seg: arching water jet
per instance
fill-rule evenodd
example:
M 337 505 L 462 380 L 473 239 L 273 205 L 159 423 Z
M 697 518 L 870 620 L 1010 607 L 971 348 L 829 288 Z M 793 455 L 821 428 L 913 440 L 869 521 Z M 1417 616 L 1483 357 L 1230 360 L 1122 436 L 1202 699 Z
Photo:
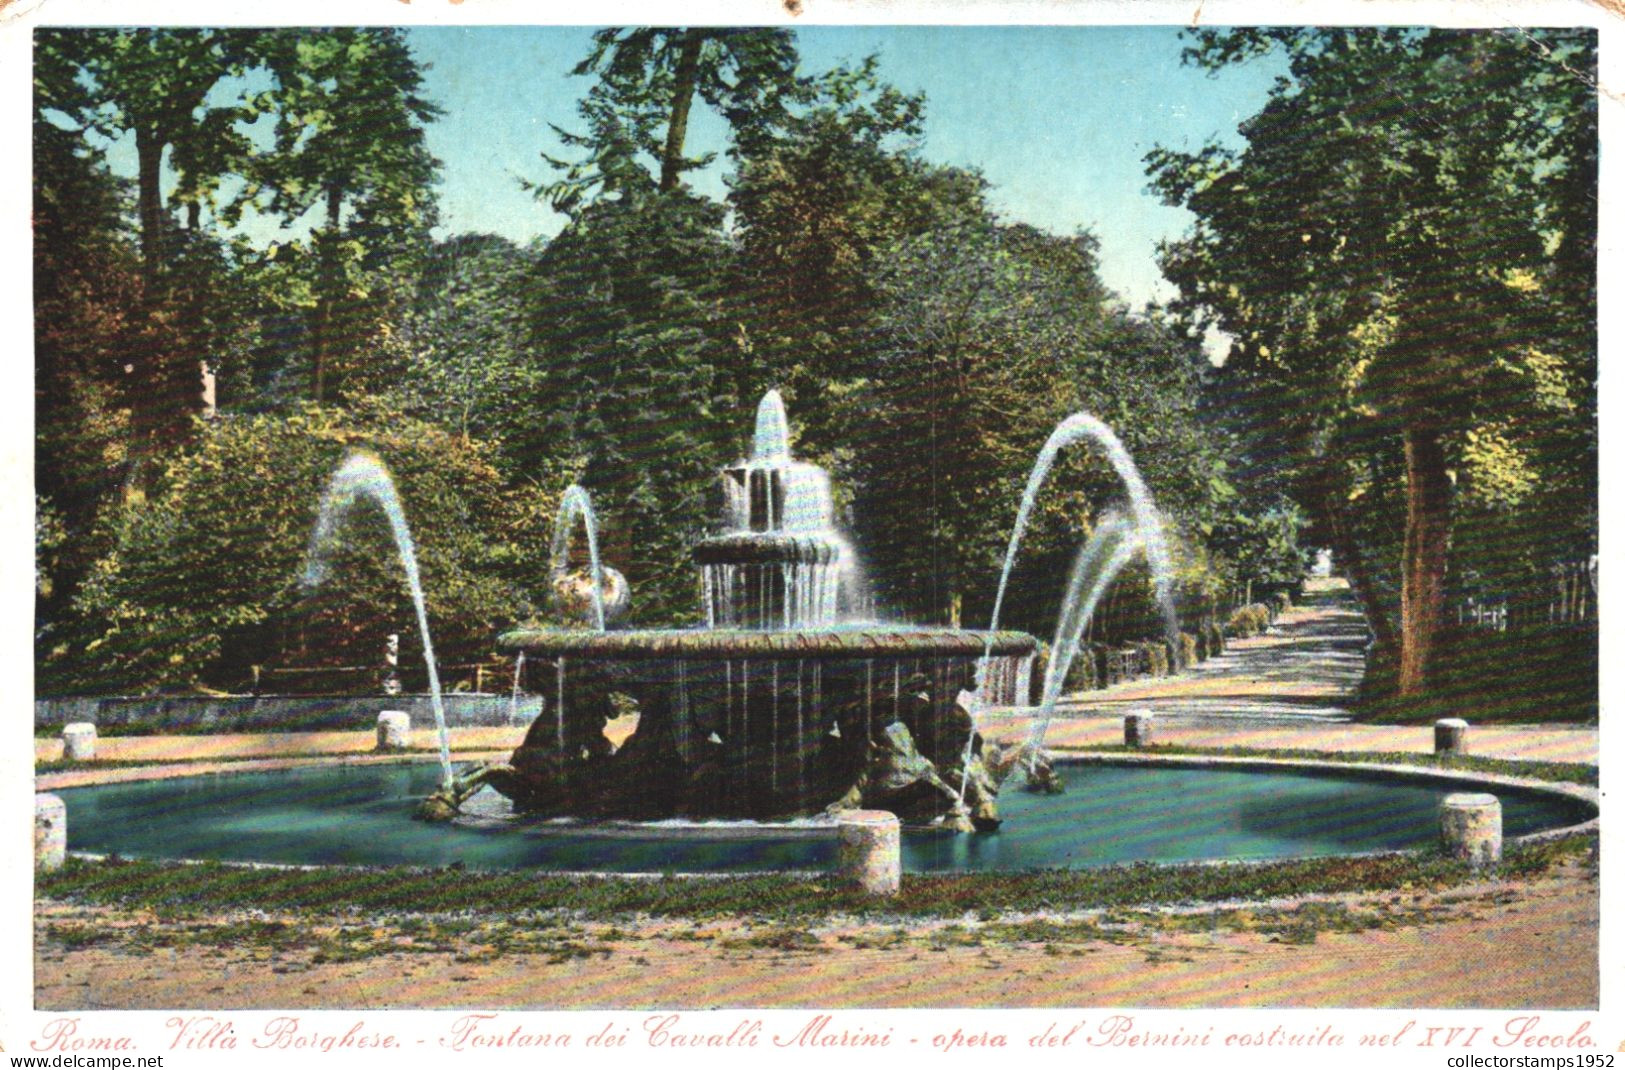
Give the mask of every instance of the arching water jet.
M 600 561 L 597 536 L 597 521 L 589 493 L 578 484 L 571 484 L 563 494 L 555 521 L 550 550 L 550 575 L 554 590 L 554 597 L 562 611 L 568 612 L 570 578 L 569 571 L 570 538 L 577 520 L 584 529 L 589 555 L 589 593 L 592 625 L 599 631 L 606 630 L 605 571 Z M 624 580 L 614 586 L 624 594 Z
M 1076 555 L 1068 580 L 1067 592 L 1058 621 L 1044 680 L 1039 710 L 1027 746 L 1034 751 L 1042 746 L 1048 723 L 1079 647 L 1080 640 L 1104 592 L 1141 547 L 1138 528 L 1113 510 L 1103 516 L 1088 540 Z
M 1135 546 L 1143 550 L 1151 571 L 1168 638 L 1173 650 L 1179 651 L 1177 616 L 1172 597 L 1172 570 L 1156 505 L 1130 454 L 1112 429 L 1092 414 L 1080 411 L 1059 422 L 1041 449 L 1026 484 L 1005 555 L 987 634 L 995 634 L 1014 561 L 1039 493 L 1062 449 L 1085 439 L 1100 447 L 1128 493 L 1134 536 L 1123 562 L 1131 555 Z M 991 656 L 984 656 L 977 666 L 976 707 L 987 705 L 984 695 Z M 1041 742 L 1055 703 L 1044 705 L 1035 728 L 1034 737 Z M 1105 575 L 1089 604 L 1089 615 L 1103 588 L 1123 565 L 1119 564 Z M 1092 538 L 1081 553 L 1079 563 L 1090 554 L 1089 546 L 1095 546 L 1094 556 L 1099 556 L 1100 548 Z M 1114 529 L 1123 522 L 1119 516 L 1112 522 L 1114 541 L 1123 537 Z M 1067 604 L 1078 594 L 1069 581 Z M 968 772 L 969 750 L 974 734 L 968 740 L 964 758 Z M 1066 606 L 1057 630 L 1066 626 Z M 1051 668 L 1059 653 L 1052 649 Z
M 1008 545 L 989 626 L 990 631 L 996 630 L 1014 561 L 1038 494 L 1061 450 L 1081 440 L 1091 440 L 1102 449 L 1127 491 L 1134 525 L 1145 552 L 1170 639 L 1176 639 L 1178 627 L 1172 596 L 1172 568 L 1155 503 L 1131 456 L 1113 431 L 1093 414 L 1081 412 L 1068 417 L 1057 426 L 1042 448 L 1028 479 Z
M 308 589 L 319 585 L 327 578 L 327 553 L 345 516 L 360 498 L 370 499 L 382 510 L 388 520 L 406 578 L 418 622 L 439 744 L 443 789 L 451 789 L 455 779 L 450 756 L 449 737 L 444 714 L 440 686 L 413 540 L 391 474 L 379 459 L 365 451 L 351 453 L 331 477 L 320 504 L 317 521 L 312 534 L 303 582 Z

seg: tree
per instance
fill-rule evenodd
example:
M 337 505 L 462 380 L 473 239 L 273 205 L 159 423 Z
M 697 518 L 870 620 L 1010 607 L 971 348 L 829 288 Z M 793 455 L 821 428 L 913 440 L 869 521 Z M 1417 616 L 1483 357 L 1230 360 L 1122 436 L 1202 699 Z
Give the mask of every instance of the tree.
M 696 97 L 719 112 L 729 124 L 737 151 L 748 152 L 772 136 L 807 90 L 796 74 L 797 58 L 792 32 L 780 28 L 611 28 L 595 32 L 592 52 L 572 71 L 577 76 L 599 76 L 578 109 L 589 126 L 585 135 L 554 128 L 567 146 L 585 150 L 585 157 L 573 163 L 547 158 L 564 176 L 542 189 L 559 211 L 570 213 L 578 204 L 606 193 L 616 196 L 645 184 L 665 194 L 677 190 L 686 172 L 706 165 L 712 157 L 691 157 L 685 154 L 689 117 Z M 655 162 L 655 175 L 646 170 L 645 159 Z
M 329 393 L 329 380 L 336 371 L 365 371 L 360 358 L 368 337 L 374 335 L 388 278 L 401 276 L 427 244 L 427 233 L 436 218 L 432 186 L 438 164 L 425 148 L 423 126 L 440 113 L 421 93 L 422 73 L 399 28 L 343 28 L 321 31 L 291 30 L 270 32 L 263 46 L 278 85 L 271 93 L 277 117 L 274 150 L 259 159 L 253 194 L 288 226 L 315 210 L 319 213 L 311 243 L 313 315 L 311 325 L 311 397 L 320 403 Z
M 495 442 L 521 471 L 520 457 L 536 461 L 538 423 L 534 400 L 548 390 L 545 369 L 530 352 L 530 300 L 537 254 L 494 235 L 459 235 L 435 244 L 426 257 L 412 300 L 400 321 L 400 340 L 406 352 L 406 374 L 388 390 L 405 411 L 459 434 Z
M 920 233 L 949 213 L 981 211 L 985 183 L 974 173 L 923 164 L 912 151 L 923 117 L 924 97 L 904 95 L 879 81 L 873 56 L 856 70 L 836 69 L 814 80 L 811 107 L 789 119 L 780 137 L 739 155 L 738 173 L 730 181 L 729 204 L 734 209 L 746 287 L 759 308 L 748 323 L 759 344 L 777 339 L 802 351 L 820 374 L 834 379 L 851 375 L 861 350 L 848 335 L 863 326 L 876 305 L 873 281 L 876 257 L 896 241 Z M 843 350 L 849 367 L 828 365 Z
M 152 289 L 168 264 L 165 246 L 165 207 L 160 183 L 165 153 L 173 148 L 172 163 L 178 173 L 175 200 L 187 206 L 192 227 L 197 227 L 197 209 L 209 199 L 221 176 L 240 166 L 249 151 L 247 139 L 236 124 L 253 118 L 253 108 L 240 97 L 226 104 L 210 103 L 211 92 L 227 78 L 242 75 L 253 63 L 254 33 L 217 29 L 94 30 L 50 28 L 40 30 L 36 41 L 40 66 L 72 70 L 73 79 L 51 78 L 42 105 L 67 115 L 71 121 L 111 139 L 126 131 L 134 137 L 137 160 L 137 204 L 144 280 Z
M 1582 375 L 1589 356 L 1557 330 L 1565 313 L 1595 319 L 1585 297 L 1585 187 L 1595 176 L 1595 96 L 1583 83 L 1594 65 L 1595 35 L 1565 31 L 1471 32 L 1400 29 L 1199 31 L 1187 59 L 1214 68 L 1272 48 L 1285 49 L 1292 66 L 1262 111 L 1242 126 L 1245 150 L 1153 151 L 1149 168 L 1166 202 L 1189 208 L 1198 219 L 1190 238 L 1164 247 L 1164 270 L 1180 289 L 1183 308 L 1213 321 L 1234 339 L 1225 371 L 1264 383 L 1286 449 L 1297 461 L 1313 506 L 1332 528 L 1348 527 L 1345 509 L 1378 452 L 1398 447 L 1404 466 L 1398 681 L 1401 694 L 1420 693 L 1443 620 L 1452 531 L 1454 457 L 1466 432 L 1491 420 L 1508 398 L 1528 394 L 1543 361 L 1556 360 Z M 1553 285 L 1568 274 L 1563 298 Z
M 1169 517 L 1200 519 L 1214 492 L 1195 411 L 1195 373 L 1189 340 L 1119 309 L 1099 280 L 1092 236 L 1057 237 L 1026 226 L 1003 226 L 980 212 L 899 242 L 884 257 L 875 282 L 884 302 L 876 318 L 876 357 L 855 397 L 851 429 L 858 520 L 866 548 L 897 606 L 925 619 L 953 621 L 985 619 L 1023 485 L 1043 443 L 1060 419 L 1083 409 L 1112 424 L 1140 465 Z M 1058 578 L 1101 509 L 1124 495 L 1113 469 L 1087 448 L 1064 453 L 1038 504 L 1012 583 L 1007 624 L 1031 627 L 1049 625 L 1062 595 Z
M 84 573 L 101 551 L 98 522 L 109 504 L 116 500 L 126 474 L 129 446 L 129 414 L 124 402 L 125 366 L 146 321 L 139 255 L 123 234 L 120 218 L 128 197 L 99 155 L 84 148 L 77 137 L 36 114 L 34 133 L 33 256 L 34 291 L 35 429 L 34 473 L 38 518 L 36 633 L 41 643 L 49 646 Z
M 250 148 L 239 124 L 252 118 L 255 107 L 240 94 L 223 102 L 214 100 L 214 90 L 254 65 L 256 35 L 247 31 L 210 29 L 89 30 L 52 28 L 38 31 L 36 51 L 36 112 L 80 135 L 92 132 L 108 139 L 131 135 L 137 156 L 136 196 L 142 292 L 148 330 L 130 347 L 125 384 L 137 460 L 185 436 L 203 403 L 203 369 L 216 338 L 197 321 L 205 317 L 203 297 L 218 285 L 221 275 L 200 278 L 195 271 L 205 265 L 194 257 L 187 264 L 192 274 L 175 271 L 198 242 L 179 239 L 169 208 L 186 204 L 189 230 L 198 230 L 200 206 L 211 203 L 224 175 L 241 170 Z M 166 151 L 178 181 L 169 206 L 164 203 L 162 180 Z
M 737 323 L 752 360 L 792 400 L 803 455 L 840 467 L 862 425 L 861 390 L 876 358 L 876 316 L 884 306 L 879 283 L 889 251 L 900 242 L 984 211 L 985 182 L 974 172 L 930 165 L 916 155 L 925 99 L 901 93 L 881 81 L 872 56 L 856 68 L 838 68 L 810 79 L 810 101 L 790 118 L 777 138 L 738 155 L 738 167 L 728 184 L 741 272 L 732 287 L 740 296 Z
M 803 92 L 791 32 L 772 29 L 604 29 L 575 73 L 598 78 L 578 107 L 586 132 L 558 131 L 566 145 L 583 153 L 574 163 L 546 158 L 562 174 L 550 184 L 530 187 L 570 217 L 567 227 L 541 252 L 528 296 L 532 349 L 542 364 L 531 395 L 551 443 L 536 443 L 545 453 L 577 457 L 604 529 L 607 554 L 637 587 L 634 612 L 644 621 L 687 621 L 698 611 L 687 551 L 712 523 L 717 467 L 733 452 L 764 385 L 741 322 L 745 307 L 731 300 L 737 257 L 725 233 L 723 206 L 692 194 L 681 178 L 712 158 L 686 154 L 688 119 L 696 98 L 721 112 L 738 154 L 774 136 Z
M 579 458 L 582 482 L 593 495 L 607 556 L 635 585 L 634 611 L 643 621 L 688 621 L 698 610 L 688 551 L 713 522 L 717 469 L 735 452 L 756 396 L 733 372 L 741 358 L 725 303 L 725 287 L 732 274 L 732 251 L 722 234 L 720 207 L 678 190 L 586 205 L 540 255 L 530 296 L 531 347 L 543 371 L 529 398 L 542 435 L 535 440 L 551 454 Z

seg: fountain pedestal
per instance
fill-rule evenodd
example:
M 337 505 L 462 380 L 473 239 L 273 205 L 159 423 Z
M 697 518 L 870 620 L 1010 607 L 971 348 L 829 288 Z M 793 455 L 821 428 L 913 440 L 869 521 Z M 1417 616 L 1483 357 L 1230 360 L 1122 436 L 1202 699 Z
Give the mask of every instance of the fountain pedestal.
M 645 818 L 675 816 L 769 818 L 815 815 L 839 800 L 861 807 L 891 791 L 910 820 L 929 821 L 950 806 L 952 793 L 930 787 L 932 776 L 957 787 L 963 754 L 980 764 L 980 747 L 959 695 L 974 685 L 977 662 L 990 645 L 988 633 L 952 629 L 829 628 L 782 631 L 661 631 L 595 632 L 531 629 L 501 635 L 499 647 L 524 654 L 532 689 L 548 696 L 551 715 L 538 718 L 508 764 L 493 772 L 489 782 L 523 808 L 543 812 Z M 996 664 L 1029 660 L 1037 644 L 1022 632 L 993 633 L 990 654 Z M 632 708 L 639 714 L 636 731 L 617 751 L 602 735 L 607 722 Z M 894 740 L 907 738 L 913 780 L 897 784 Z M 996 673 L 1014 691 L 1021 673 Z M 862 780 L 870 787 L 847 799 Z

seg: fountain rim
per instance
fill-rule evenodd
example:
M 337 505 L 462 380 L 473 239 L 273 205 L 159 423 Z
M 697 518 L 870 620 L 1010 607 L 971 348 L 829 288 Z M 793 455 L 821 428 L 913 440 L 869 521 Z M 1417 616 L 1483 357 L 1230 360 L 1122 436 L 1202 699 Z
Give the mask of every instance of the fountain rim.
M 498 636 L 497 647 L 505 653 L 524 652 L 527 656 L 596 658 L 607 660 L 796 660 L 803 659 L 900 660 L 935 657 L 979 658 L 989 651 L 990 632 L 969 629 L 849 625 L 832 627 L 771 630 L 723 629 L 651 629 L 601 632 L 544 628 L 513 629 Z M 1002 630 L 991 634 L 992 656 L 1025 656 L 1038 652 L 1038 641 L 1028 633 Z
M 707 537 L 694 544 L 690 553 L 696 564 L 833 564 L 842 556 L 843 541 L 821 532 L 792 533 L 784 531 L 764 532 L 738 531 Z
M 1164 755 L 1083 750 L 1055 753 L 1055 764 L 1233 769 L 1238 771 L 1328 773 L 1364 779 L 1432 783 L 1437 786 L 1497 788 L 1557 796 L 1586 805 L 1590 816 L 1580 822 L 1505 839 L 1507 844 L 1530 844 L 1594 832 L 1600 827 L 1600 789 L 1581 784 L 1491 773 L 1398 764 L 1351 762 L 1322 759 L 1190 754 Z M 343 765 L 423 764 L 436 760 L 432 754 L 414 755 L 340 755 L 302 759 L 276 758 L 235 761 L 228 768 L 196 769 L 183 765 L 67 771 L 36 777 L 35 793 L 63 791 L 123 783 L 241 775 Z M 326 869 L 363 871 L 402 870 L 434 871 L 436 867 L 396 864 L 280 863 L 239 860 L 210 860 L 210 864 L 244 868 Z M 649 879 L 674 876 L 701 880 L 761 876 L 790 878 L 826 874 L 822 871 L 756 870 L 748 871 L 617 872 L 614 878 Z M 1272 859 L 1211 858 L 1176 862 L 1135 862 L 1122 865 L 1167 867 L 1271 865 L 1297 856 Z M 686 827 L 669 823 L 616 820 L 590 825 L 631 834 L 659 830 L 687 833 Z M 1373 850 L 1304 857 L 1329 859 L 1408 856 L 1428 853 L 1429 847 Z M 704 831 L 714 836 L 735 832 L 742 839 L 764 828 L 777 834 L 788 830 L 769 821 L 710 827 Z M 601 878 L 603 870 L 548 870 L 546 876 L 576 879 Z M 834 834 L 833 822 L 826 827 L 805 825 L 799 829 L 809 836 Z M 199 860 L 181 857 L 152 858 L 156 862 L 190 864 Z M 106 857 L 100 853 L 69 851 L 71 857 L 94 860 Z M 998 879 L 1011 871 L 964 874 Z M 559 824 L 560 830 L 579 830 L 587 824 Z

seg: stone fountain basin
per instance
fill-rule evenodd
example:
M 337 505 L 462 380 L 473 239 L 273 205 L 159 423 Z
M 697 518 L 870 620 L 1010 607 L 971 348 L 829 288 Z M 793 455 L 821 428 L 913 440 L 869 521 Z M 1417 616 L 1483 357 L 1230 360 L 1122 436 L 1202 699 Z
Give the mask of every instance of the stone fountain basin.
M 67 806 L 70 851 L 136 857 L 298 865 L 439 866 L 583 873 L 684 873 L 803 872 L 830 869 L 836 852 L 833 824 L 818 818 L 781 823 L 734 821 L 593 822 L 518 818 L 489 792 L 469 817 L 447 827 L 411 821 L 414 803 L 438 783 L 437 764 L 402 762 L 243 772 L 60 789 Z M 1438 840 L 1438 800 L 1452 791 L 1486 791 L 1502 799 L 1507 841 L 1557 835 L 1596 827 L 1597 792 L 1580 786 L 1416 768 L 1246 758 L 1081 756 L 1057 763 L 1068 790 L 1061 797 L 1006 793 L 1006 824 L 994 835 L 961 836 L 921 829 L 904 832 L 904 868 L 912 872 L 1029 870 L 1146 862 L 1257 861 L 1426 849 Z

